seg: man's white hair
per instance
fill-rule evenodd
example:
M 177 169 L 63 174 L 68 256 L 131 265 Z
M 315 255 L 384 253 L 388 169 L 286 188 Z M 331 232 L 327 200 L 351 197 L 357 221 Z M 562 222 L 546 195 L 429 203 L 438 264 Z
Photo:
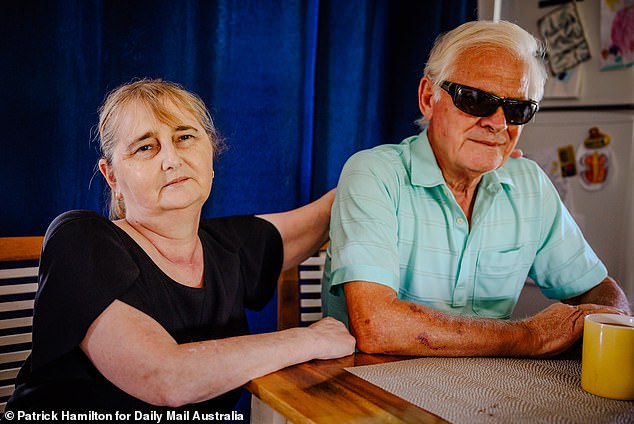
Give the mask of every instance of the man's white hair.
M 476 54 L 483 51 L 494 49 L 502 49 L 510 53 L 526 64 L 526 71 L 524 76 L 528 97 L 533 100 L 540 101 L 543 96 L 545 83 L 548 76 L 545 64 L 543 44 L 529 33 L 517 25 L 507 21 L 474 21 L 465 23 L 454 29 L 437 37 L 424 70 L 424 74 L 434 83 L 434 98 L 438 100 L 441 90 L 439 86 L 442 82 L 450 78 L 456 59 L 463 53 L 467 51 Z M 426 124 L 423 117 L 418 124 Z

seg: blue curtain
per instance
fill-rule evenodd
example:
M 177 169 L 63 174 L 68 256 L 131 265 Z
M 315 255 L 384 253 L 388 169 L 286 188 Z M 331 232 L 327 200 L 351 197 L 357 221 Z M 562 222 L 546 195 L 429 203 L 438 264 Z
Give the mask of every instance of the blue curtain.
M 213 192 L 203 211 L 204 216 L 273 212 L 297 207 L 319 196 L 336 185 L 343 162 L 357 150 L 385 143 L 394 143 L 418 131 L 412 122 L 418 117 L 417 86 L 429 48 L 437 34 L 476 17 L 476 0 L 425 1 L 351 0 L 224 0 L 210 1 L 136 0 L 3 0 L 0 10 L 0 119 L 4 131 L 0 145 L 0 236 L 43 234 L 52 218 L 69 209 L 105 210 L 104 179 L 97 173 L 98 148 L 93 139 L 98 107 L 106 92 L 136 77 L 158 77 L 177 82 L 204 98 L 230 148 L 217 160 Z M 249 315 L 254 332 L 275 329 L 275 299 L 260 313 Z
M 320 1 L 319 36 L 316 84 L 314 156 L 311 180 L 311 195 L 315 196 L 336 185 L 340 171 L 346 159 L 356 151 L 386 143 L 396 143 L 419 131 L 414 121 L 420 117 L 417 94 L 419 81 L 430 49 L 437 35 L 453 28 L 464 22 L 477 19 L 476 0 L 412 1 Z

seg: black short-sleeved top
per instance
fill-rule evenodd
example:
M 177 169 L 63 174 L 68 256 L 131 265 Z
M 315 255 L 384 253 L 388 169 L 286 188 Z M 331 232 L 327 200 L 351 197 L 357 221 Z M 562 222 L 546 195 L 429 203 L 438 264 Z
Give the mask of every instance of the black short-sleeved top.
M 92 410 L 97 411 L 160 410 L 125 393 L 102 376 L 79 347 L 90 325 L 109 304 L 118 299 L 140 310 L 158 322 L 179 343 L 216 339 L 249 334 L 245 308 L 261 309 L 273 295 L 283 259 L 282 240 L 276 228 L 267 221 L 251 216 L 240 216 L 202 220 L 198 231 L 204 251 L 204 288 L 193 288 L 179 284 L 163 273 L 134 240 L 116 225 L 96 213 L 88 211 L 71 211 L 58 216 L 47 230 L 40 262 L 39 286 L 35 302 L 32 352 L 18 375 L 15 391 L 7 406 L 7 410 Z M 211 412 L 232 410 L 239 395 L 238 389 L 211 400 L 183 408 Z

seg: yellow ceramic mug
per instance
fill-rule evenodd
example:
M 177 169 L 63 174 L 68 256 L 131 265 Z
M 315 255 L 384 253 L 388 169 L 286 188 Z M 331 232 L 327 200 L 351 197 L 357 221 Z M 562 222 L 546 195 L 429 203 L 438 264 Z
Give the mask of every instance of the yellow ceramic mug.
M 584 328 L 582 358 L 581 387 L 585 390 L 593 394 L 604 397 L 623 400 L 634 400 L 634 317 L 611 314 L 593 314 L 585 317 Z

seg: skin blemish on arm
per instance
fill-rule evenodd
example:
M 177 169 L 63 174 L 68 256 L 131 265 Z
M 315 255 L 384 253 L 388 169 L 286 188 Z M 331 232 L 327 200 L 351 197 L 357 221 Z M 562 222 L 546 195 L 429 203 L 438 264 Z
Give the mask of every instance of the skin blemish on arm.
M 425 309 L 421 306 L 414 303 L 410 303 L 409 306 L 410 310 L 415 313 L 421 313 L 425 312 Z
M 420 333 L 416 338 L 417 341 L 429 349 L 434 350 L 439 350 L 444 348 L 446 346 L 433 346 L 426 333 Z

